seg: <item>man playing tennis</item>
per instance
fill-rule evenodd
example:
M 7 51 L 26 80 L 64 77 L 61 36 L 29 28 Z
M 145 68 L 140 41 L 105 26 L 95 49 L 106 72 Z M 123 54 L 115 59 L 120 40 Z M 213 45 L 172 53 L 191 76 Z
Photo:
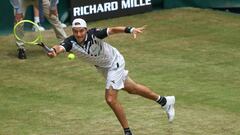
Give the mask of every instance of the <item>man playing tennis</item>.
M 157 94 L 145 86 L 134 82 L 128 75 L 128 71 L 125 68 L 125 62 L 123 57 L 116 48 L 113 47 L 109 44 L 102 40 L 111 35 L 121 33 L 130 33 L 136 38 L 137 34 L 142 33 L 145 27 L 138 28 L 130 27 L 112 27 L 101 29 L 91 28 L 93 29 L 87 29 L 87 23 L 82 19 L 78 18 L 73 20 L 72 25 L 72 29 L 73 35 L 65 39 L 60 45 L 56 45 L 51 48 L 55 51 L 48 52 L 48 56 L 52 58 L 63 52 L 68 52 L 70 51 L 74 53 L 79 57 L 84 59 L 89 63 L 96 66 L 97 69 L 103 74 L 106 79 L 106 88 L 105 98 L 107 103 L 111 108 L 115 114 L 124 130 L 125 135 L 132 135 L 126 116 L 122 107 L 117 99 L 118 93 L 121 89 L 131 94 L 136 94 L 151 100 L 155 101 L 160 104 L 162 108 L 166 111 L 168 118 L 169 122 L 173 121 L 175 114 L 174 106 L 175 102 L 175 96 L 169 96 L 165 97 Z

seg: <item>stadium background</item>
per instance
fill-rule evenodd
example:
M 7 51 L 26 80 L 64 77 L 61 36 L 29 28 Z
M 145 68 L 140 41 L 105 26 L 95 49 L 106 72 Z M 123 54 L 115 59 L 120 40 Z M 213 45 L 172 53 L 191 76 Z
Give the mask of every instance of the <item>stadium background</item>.
M 152 0 L 152 5 L 154 10 L 161 9 L 170 8 L 190 6 L 193 7 L 210 8 L 225 9 L 223 10 L 228 9 L 231 11 L 239 12 L 240 2 L 240 0 L 192 0 L 187 1 L 185 0 Z M 4 0 L 0 1 L 0 10 L 5 12 L 0 12 L 1 21 L 0 24 L 0 35 L 5 35 L 10 33 L 12 29 L 13 25 L 13 21 L 14 19 L 12 7 L 9 1 L 7 0 Z M 66 12 L 70 12 L 70 4 L 69 0 L 60 0 L 59 3 L 58 7 L 60 19 L 66 23 L 70 23 L 70 16 L 66 19 L 62 19 L 61 17 L 65 14 L 66 16 Z M 30 19 L 33 18 L 32 7 L 29 7 L 27 11 L 26 18 Z M 48 22 L 45 22 L 44 26 L 49 26 Z

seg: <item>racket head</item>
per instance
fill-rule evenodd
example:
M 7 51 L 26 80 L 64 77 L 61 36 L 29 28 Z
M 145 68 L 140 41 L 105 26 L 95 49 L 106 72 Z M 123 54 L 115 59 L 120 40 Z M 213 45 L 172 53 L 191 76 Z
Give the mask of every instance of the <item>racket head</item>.
M 38 43 L 38 42 L 42 42 L 42 38 L 41 31 L 40 32 L 38 24 L 35 23 L 30 20 L 23 20 L 21 21 L 20 21 L 14 25 L 14 29 L 13 32 L 16 39 L 23 42 L 23 43 L 30 44 L 34 44 L 34 45 Z M 34 27 L 34 31 L 33 29 Z

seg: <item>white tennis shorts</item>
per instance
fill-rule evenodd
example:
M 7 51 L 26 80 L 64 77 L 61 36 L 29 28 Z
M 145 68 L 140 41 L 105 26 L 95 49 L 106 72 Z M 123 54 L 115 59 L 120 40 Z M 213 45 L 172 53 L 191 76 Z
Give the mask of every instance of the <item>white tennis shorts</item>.
M 108 68 L 96 67 L 100 73 L 102 73 L 106 80 L 106 87 L 104 88 L 109 89 L 111 88 L 109 87 L 111 87 L 116 90 L 122 90 L 120 89 L 124 88 L 124 83 L 128 76 L 128 70 L 125 70 L 125 61 L 122 55 L 118 55 L 112 66 L 113 67 Z

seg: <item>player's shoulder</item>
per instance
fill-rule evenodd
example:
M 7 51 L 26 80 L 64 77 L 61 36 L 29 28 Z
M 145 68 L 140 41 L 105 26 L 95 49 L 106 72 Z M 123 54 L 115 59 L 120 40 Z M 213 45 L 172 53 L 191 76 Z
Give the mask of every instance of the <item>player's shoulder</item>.
M 67 52 L 69 52 L 72 48 L 73 44 L 71 43 L 76 42 L 76 40 L 73 35 L 71 36 L 70 36 L 65 39 L 63 39 L 65 40 L 61 42 L 60 45 L 64 47 Z
M 73 41 L 75 41 L 75 39 L 73 35 L 70 36 L 64 39 L 61 43 L 61 45 L 65 45 L 66 44 L 70 45 L 72 42 Z
M 91 28 L 89 29 L 88 29 L 87 33 L 92 34 L 94 34 L 97 30 L 97 28 Z
M 98 38 L 102 39 L 108 36 L 107 32 L 107 28 L 92 28 L 88 30 L 88 35 L 93 35 L 97 37 Z
M 90 33 L 94 34 L 99 32 L 106 31 L 104 30 L 108 28 L 90 28 L 89 30 L 88 28 L 88 33 Z

